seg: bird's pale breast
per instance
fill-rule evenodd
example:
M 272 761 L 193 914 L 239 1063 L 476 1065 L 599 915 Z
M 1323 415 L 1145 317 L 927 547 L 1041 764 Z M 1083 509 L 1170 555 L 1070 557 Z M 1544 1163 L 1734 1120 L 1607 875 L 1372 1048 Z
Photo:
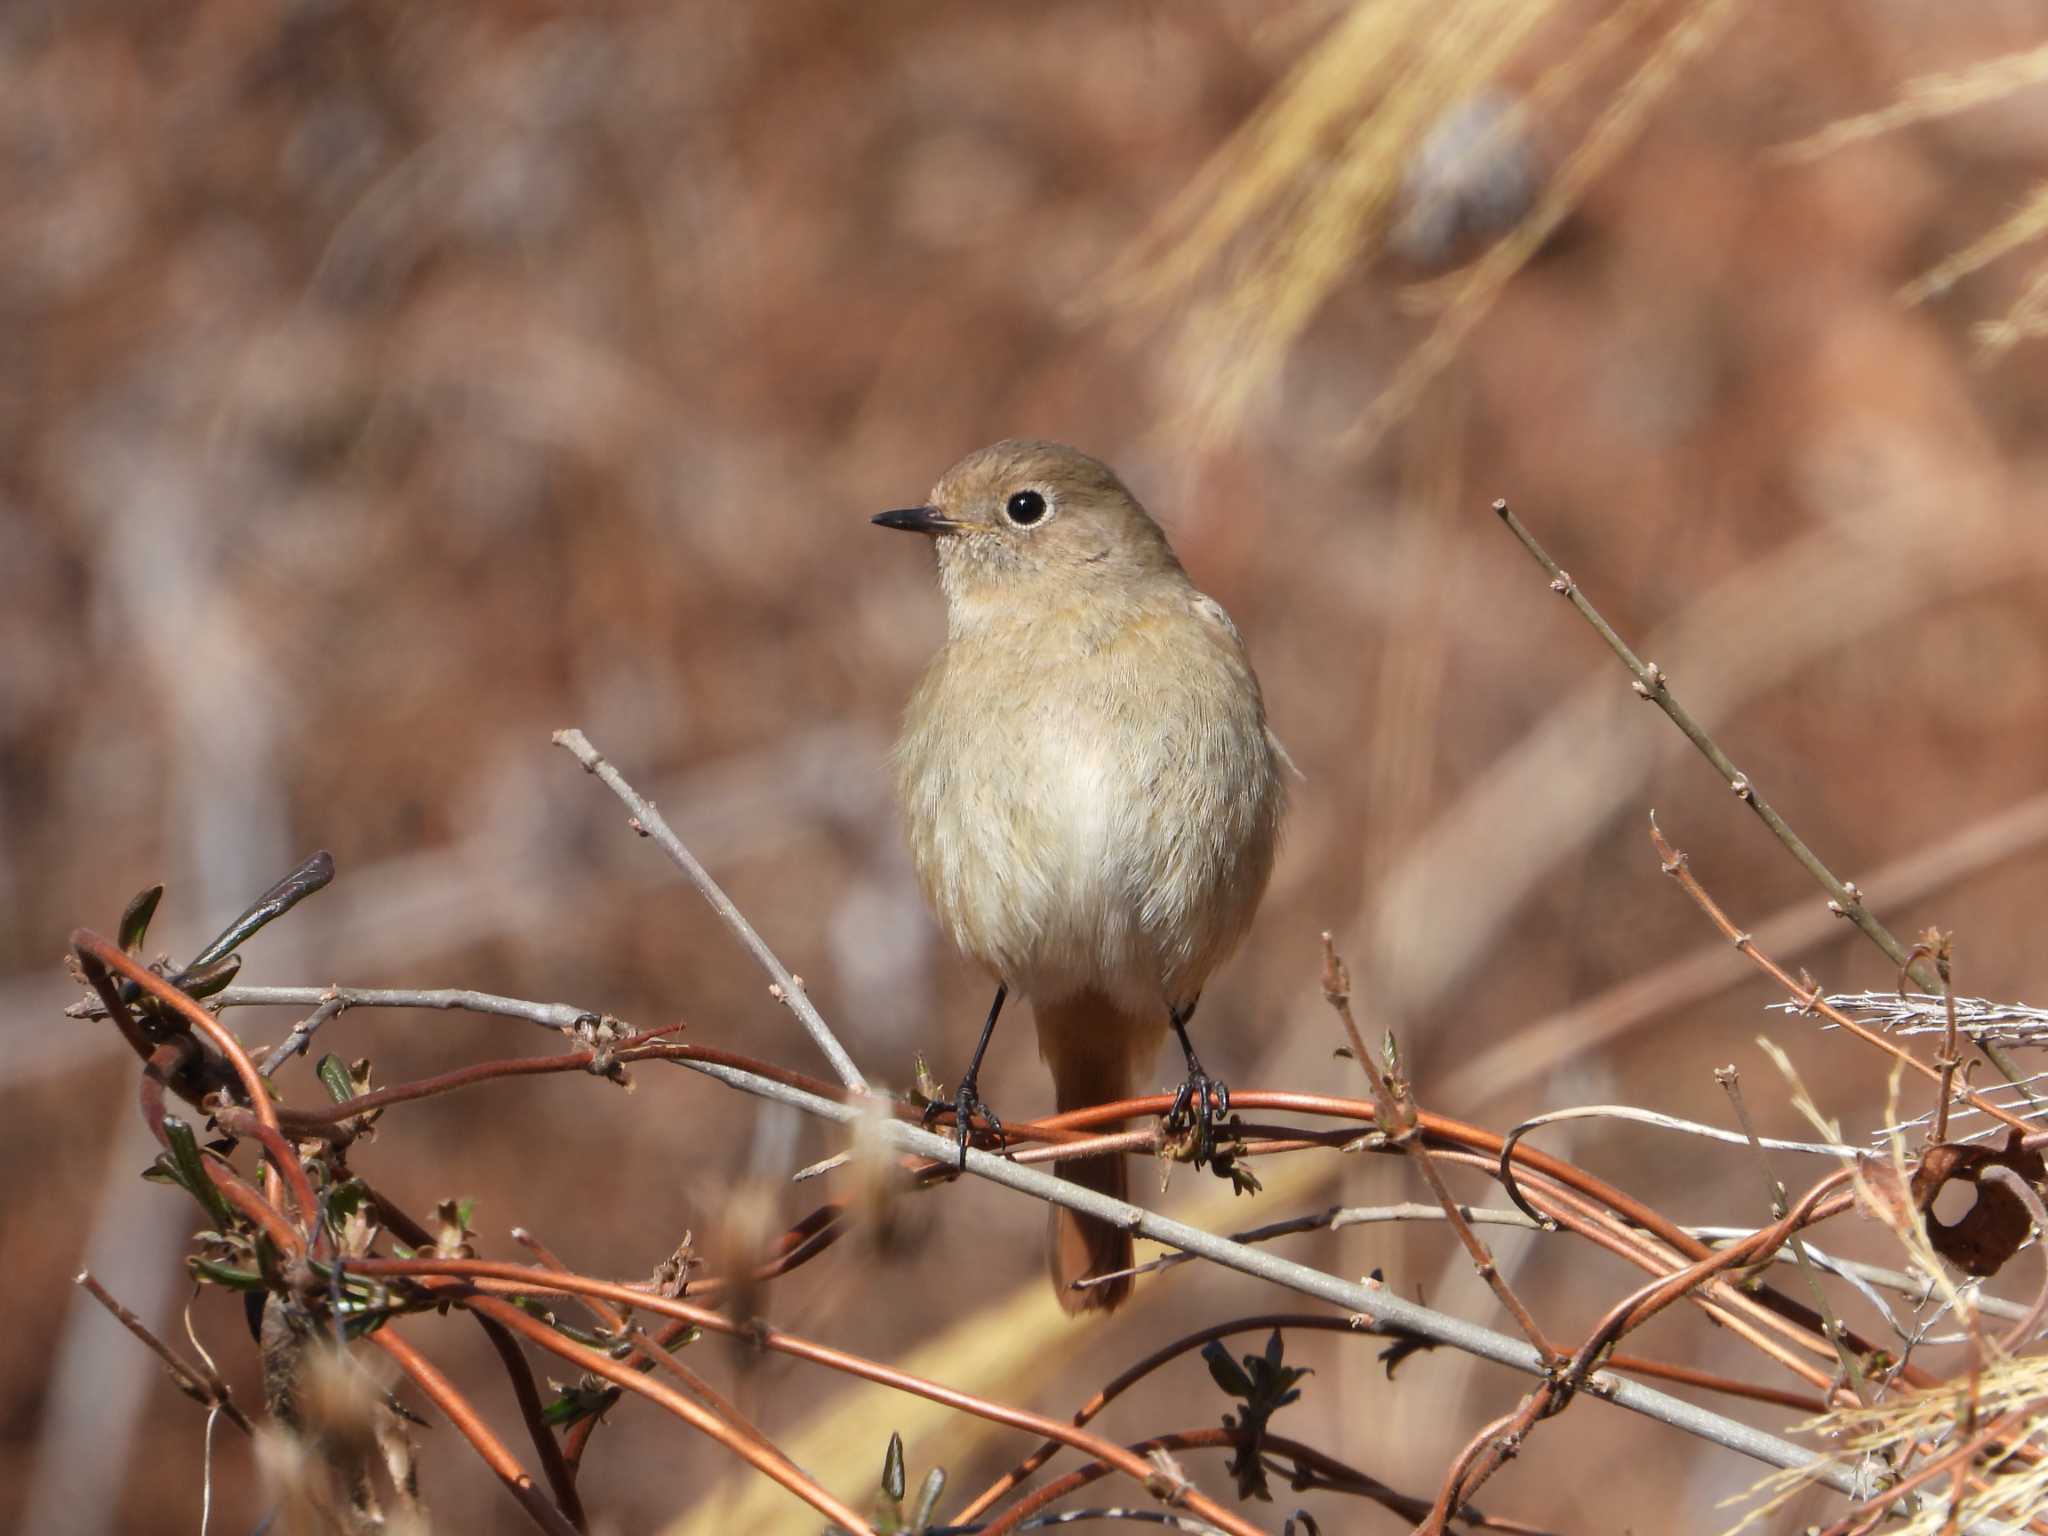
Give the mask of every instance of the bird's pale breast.
M 1241 643 L 1214 602 L 1177 583 L 1176 588 L 1107 622 L 1068 626 L 1060 613 L 952 639 L 912 700 L 897 765 L 918 876 L 932 905 L 960 948 L 1028 996 L 1050 1002 L 1087 986 L 1106 992 L 1137 1017 L 1160 1016 L 1167 1006 L 1190 1001 L 1247 927 L 1270 872 L 1282 799 L 1278 765 Z

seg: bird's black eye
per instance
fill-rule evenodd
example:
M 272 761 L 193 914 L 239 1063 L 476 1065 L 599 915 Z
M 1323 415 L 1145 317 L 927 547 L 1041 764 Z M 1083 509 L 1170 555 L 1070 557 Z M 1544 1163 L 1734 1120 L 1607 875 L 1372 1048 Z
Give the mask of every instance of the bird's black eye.
M 1047 504 L 1044 496 L 1036 490 L 1021 490 L 1009 496 L 1005 509 L 1009 521 L 1021 526 L 1030 526 L 1043 519 L 1047 511 Z

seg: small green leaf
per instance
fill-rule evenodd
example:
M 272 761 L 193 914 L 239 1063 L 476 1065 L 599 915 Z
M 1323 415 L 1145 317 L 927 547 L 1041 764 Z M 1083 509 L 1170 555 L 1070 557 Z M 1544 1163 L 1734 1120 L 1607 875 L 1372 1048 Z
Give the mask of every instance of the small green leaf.
M 187 969 L 197 970 L 211 966 L 306 897 L 325 887 L 334 878 L 335 868 L 331 854 L 321 849 L 267 891 L 196 956 Z
M 1212 1378 L 1221 1389 L 1231 1396 L 1248 1400 L 1253 1396 L 1253 1384 L 1243 1369 L 1218 1340 L 1212 1340 L 1200 1351 Z
M 621 1389 L 614 1387 L 601 1389 L 581 1385 L 563 1389 L 558 1397 L 544 1407 L 541 1416 L 544 1423 L 557 1427 L 563 1427 L 600 1414 L 617 1400 Z
M 196 1138 L 189 1125 L 174 1116 L 165 1115 L 163 1125 L 169 1145 L 166 1155 L 170 1161 L 171 1177 L 206 1209 L 218 1226 L 230 1226 L 235 1221 L 224 1198 L 206 1170 Z
M 946 1471 L 940 1467 L 934 1467 L 926 1473 L 909 1521 L 909 1529 L 921 1532 L 932 1524 L 937 1504 L 944 1491 L 947 1479 Z
M 333 1102 L 342 1103 L 355 1096 L 355 1088 L 347 1064 L 337 1055 L 331 1052 L 322 1056 L 316 1065 L 316 1073 Z
M 326 1203 L 327 1215 L 330 1225 L 338 1228 L 365 1206 L 368 1199 L 368 1188 L 360 1179 L 351 1178 L 331 1187 L 327 1194 Z
M 138 955 L 145 941 L 147 931 L 164 891 L 164 886 L 157 884 L 145 889 L 132 898 L 124 911 L 117 930 L 117 943 L 122 950 L 131 956 Z
M 399 1314 L 401 1309 L 382 1307 L 351 1313 L 342 1320 L 344 1337 L 351 1340 L 366 1337 L 378 1331 L 393 1317 Z
M 285 1288 L 282 1257 L 275 1243 L 266 1232 L 258 1229 L 253 1240 L 254 1255 L 265 1284 L 270 1289 L 282 1292 Z
M 882 1492 L 892 1501 L 900 1501 L 904 1496 L 906 1489 L 906 1478 L 901 1433 L 892 1432 L 886 1452 L 881 1483 Z
M 187 1263 L 192 1272 L 201 1278 L 234 1290 L 243 1291 L 259 1291 L 267 1288 L 262 1274 L 194 1256 L 188 1258 Z
M 223 990 L 234 980 L 242 965 L 240 953 L 232 953 L 205 967 L 186 971 L 175 978 L 176 984 L 190 996 L 196 999 L 208 997 Z

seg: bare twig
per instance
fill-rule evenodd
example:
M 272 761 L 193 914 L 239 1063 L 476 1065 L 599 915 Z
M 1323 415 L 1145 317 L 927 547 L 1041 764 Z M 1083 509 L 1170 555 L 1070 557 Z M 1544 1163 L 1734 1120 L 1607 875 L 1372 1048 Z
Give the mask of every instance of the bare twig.
M 578 1536 L 577 1528 L 543 1496 L 531 1476 L 443 1373 L 401 1337 L 394 1326 L 387 1325 L 370 1336 L 420 1387 L 473 1446 L 483 1460 L 525 1510 L 536 1525 L 553 1536 Z
M 1420 1130 L 1413 1094 L 1394 1060 L 1391 1036 L 1384 1071 L 1375 1062 L 1351 1013 L 1349 969 L 1337 953 L 1331 933 L 1321 934 L 1324 956 L 1322 983 L 1324 996 L 1342 1024 L 1357 1063 L 1366 1076 L 1379 1112 L 1379 1125 L 1390 1142 L 1402 1148 L 1434 1194 L 1478 1272 L 1539 1354 L 1549 1362 L 1561 1357 L 1500 1270 L 1489 1249 L 1460 1214 L 1459 1207 L 1434 1163 Z
M 611 763 L 598 753 L 579 729 L 558 731 L 552 739 L 575 756 L 585 769 L 600 778 L 632 813 L 633 825 L 642 835 L 652 837 L 773 979 L 775 996 L 797 1016 L 847 1088 L 857 1093 L 868 1092 L 867 1082 L 806 994 L 804 988 L 763 941 L 745 917 L 679 839 L 652 803 L 640 796 Z
M 474 1314 L 496 1353 L 513 1388 L 515 1399 L 559 1510 L 578 1531 L 587 1531 L 587 1520 L 575 1483 L 575 1478 L 545 1417 L 545 1412 L 532 1372 L 510 1333 L 499 1322 L 479 1312 Z
M 1351 1225 L 1395 1221 L 1443 1221 L 1441 1208 L 1417 1201 L 1370 1207 L 1334 1207 L 1322 1214 L 1280 1223 L 1241 1236 L 1235 1240 L 1261 1240 L 1268 1236 L 1314 1229 L 1326 1225 L 1333 1230 Z M 1802 1241 L 1809 1257 L 1818 1268 L 1856 1282 L 1894 1291 L 1918 1303 L 1927 1300 L 1934 1288 L 1927 1276 L 1835 1256 Z M 1472 1223 L 1541 1230 L 1541 1224 L 1518 1210 L 1460 1205 L 1461 1213 Z M 1715 1225 L 1689 1225 L 1682 1229 L 1689 1235 L 1707 1242 L 1747 1238 L 1755 1228 Z M 2024 1316 L 2025 1309 L 2000 1297 L 1978 1296 L 1976 1305 L 1988 1314 L 2012 1321 Z M 1190 1261 L 1187 1255 L 1169 1254 L 1140 1267 L 1143 1271 Z M 1789 1264 L 1798 1262 L 1790 1252 L 1773 1255 L 1775 1262 Z
M 253 1426 L 238 1404 L 234 1402 L 229 1388 L 208 1361 L 201 1369 L 187 1365 L 132 1312 L 112 1296 L 90 1272 L 80 1271 L 74 1281 L 96 1300 L 126 1329 L 161 1360 L 178 1390 L 203 1406 L 226 1417 L 246 1434 L 253 1434 Z
M 1947 1141 L 1954 1076 L 1962 1063 L 1958 1050 L 1957 1008 L 1952 975 L 1952 936 L 1930 927 L 1909 953 L 1912 959 L 1924 957 L 1932 961 L 1941 984 L 1945 1027 L 1942 1048 L 1935 1062 L 1939 1072 L 1937 1099 L 1931 1118 L 1927 1143 L 1930 1147 Z M 1899 991 L 1902 995 L 1909 991 L 1907 980 L 1910 965 L 1901 965 Z
M 494 1261 L 419 1258 L 356 1260 L 350 1268 L 362 1275 L 417 1279 L 438 1294 L 463 1297 L 463 1305 L 486 1308 L 540 1344 L 633 1391 L 657 1398 L 679 1398 L 665 1388 L 655 1388 L 636 1372 L 619 1370 L 615 1362 L 568 1340 L 517 1308 L 482 1293 L 503 1290 L 515 1294 L 588 1294 L 664 1315 L 923 1397 L 1002 1423 L 1059 1439 L 1094 1456 L 1108 1458 L 1122 1471 L 1148 1486 L 1153 1469 L 1110 1442 L 1045 1417 L 976 1396 L 758 1322 L 745 1323 L 692 1303 L 639 1292 L 618 1283 Z M 1179 1495 L 1187 1507 L 1235 1536 L 1260 1536 L 1256 1528 L 1190 1488 Z M 774 1477 L 755 1446 L 733 1446 Z M 841 1519 L 852 1530 L 865 1530 L 863 1523 Z
M 1831 911 L 1847 918 L 1897 965 L 1908 970 L 1929 991 L 1936 990 L 1933 974 L 1866 908 L 1862 893 L 1854 884 L 1840 880 L 1804 842 L 1671 691 L 1667 679 L 1654 662 L 1643 662 L 1583 594 L 1576 582 L 1554 560 L 1515 515 L 1504 499 L 1493 502 L 1494 511 L 1551 579 L 1551 588 L 1566 598 L 1632 672 L 1637 695 L 1656 704 L 1705 757 L 1732 792 L 1751 808 L 1792 856 L 1829 894 Z M 2022 1075 L 2003 1050 L 1989 1045 L 1985 1051 L 2010 1081 L 2017 1082 Z
M 563 1003 L 539 1002 L 456 988 L 423 989 L 289 986 L 229 986 L 209 1000 L 218 1007 L 310 1006 L 331 1000 L 339 1001 L 346 1010 L 358 1007 L 458 1011 L 522 1019 L 560 1032 L 603 1018 L 599 1012 Z
M 271 1076 L 284 1062 L 306 1050 L 313 1036 L 321 1027 L 344 1011 L 348 1004 L 338 996 L 331 995 L 322 999 L 312 1012 L 295 1024 L 283 1042 L 266 1055 L 258 1070 L 266 1077 Z
M 1833 1008 L 1819 988 L 1801 985 L 1758 948 L 1750 935 L 1737 928 L 1693 875 L 1686 857 L 1666 840 L 1652 815 L 1649 830 L 1665 873 L 1673 877 L 1738 950 L 1785 988 L 1803 1011 L 1808 1008 L 1938 1084 L 1939 1072 L 1894 1042 Z M 2027 1121 L 2007 1111 L 1965 1085 L 1962 1096 L 1977 1109 L 2024 1133 L 2035 1128 Z
M 512 1077 L 583 1071 L 610 1078 L 628 1062 L 643 1059 L 650 1044 L 684 1026 L 680 1023 L 627 1036 L 610 1044 L 589 1046 L 551 1056 L 511 1058 L 477 1063 L 429 1078 L 370 1091 L 317 1109 L 294 1111 L 294 1132 L 305 1132 L 322 1125 L 338 1126 L 364 1114 L 396 1104 L 433 1097 L 480 1084 Z
M 1437 1087 L 1443 1099 L 1471 1112 L 1481 1100 L 1495 1099 L 1530 1080 L 1531 1064 L 1549 1064 L 1564 1055 L 1589 1052 L 1639 1026 L 1722 991 L 1743 973 L 1728 965 L 1726 945 L 1708 944 L 1534 1021 L 1516 1024 L 1501 1041 L 1456 1065 Z M 1937 843 L 1898 858 L 1871 875 L 1872 885 L 1905 906 L 1974 873 L 2030 852 L 2048 840 L 2048 791 L 1996 811 Z M 1777 911 L 1753 930 L 1756 943 L 1768 953 L 1791 957 L 1825 939 L 1839 919 L 1804 898 Z M 2048 1041 L 2048 1012 L 1979 1005 L 1987 1017 L 1983 1028 L 2010 1018 L 2032 1023 Z M 1966 999 L 1962 1027 L 1976 1034 Z M 1829 1001 L 1847 1009 L 1847 1001 L 1837 996 Z
M 1871 1388 L 1861 1364 L 1847 1346 L 1844 1326 L 1836 1317 L 1801 1236 L 1795 1231 L 1788 1234 L 1787 1246 L 1791 1248 L 1813 1296 L 1816 1310 L 1821 1318 L 1821 1331 L 1835 1347 L 1845 1380 L 1851 1384 L 1859 1400 L 1867 1406 L 1872 1401 Z M 1756 1152 L 1767 1199 L 1774 1219 L 1783 1219 L 1788 1207 L 1787 1190 L 1770 1165 L 1765 1141 L 1757 1135 L 1742 1094 L 1738 1070 L 1733 1064 L 1715 1070 L 1715 1079 L 1728 1096 L 1739 1123 Z
M 730 1423 L 693 1399 L 653 1381 L 640 1372 L 626 1368 L 602 1352 L 576 1342 L 514 1305 L 485 1296 L 472 1296 L 464 1304 L 541 1347 L 668 1410 L 744 1460 L 856 1536 L 872 1536 L 871 1526 L 751 1432 Z M 372 1261 L 358 1261 L 353 1267 L 361 1272 Z M 635 1304 L 650 1307 L 654 1298 L 644 1298 Z M 569 1277 L 557 1277 L 566 1285 Z

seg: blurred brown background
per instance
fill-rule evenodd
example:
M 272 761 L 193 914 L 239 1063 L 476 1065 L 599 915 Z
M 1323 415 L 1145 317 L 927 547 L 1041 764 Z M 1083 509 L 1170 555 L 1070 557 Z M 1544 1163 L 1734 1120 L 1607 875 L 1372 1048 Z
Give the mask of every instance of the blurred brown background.
M 0 976 L 10 1048 L 0 1127 L 0 1267 L 8 1300 L 0 1520 L 37 1532 L 192 1531 L 199 1521 L 202 1417 L 69 1281 L 82 1265 L 175 1337 L 189 1204 L 134 1177 L 152 1154 L 112 1032 L 64 1020 L 63 937 L 158 879 L 170 886 L 151 944 L 184 957 L 304 852 L 332 848 L 338 883 L 246 949 L 246 982 L 465 986 L 576 1003 L 816 1072 L 823 1065 L 730 938 L 547 735 L 576 723 L 662 807 L 812 992 L 872 1077 L 905 1085 L 917 1049 L 957 1074 L 986 990 L 936 939 L 901 853 L 883 759 L 901 703 L 942 631 L 927 552 L 866 523 L 996 436 L 1056 436 L 1114 461 L 1249 637 L 1277 729 L 1304 771 L 1284 860 L 1252 941 L 1203 1003 L 1202 1053 L 1237 1086 L 1349 1088 L 1315 984 L 1323 928 L 1351 955 L 1369 1025 L 1402 1029 L 1425 1105 L 1500 1127 L 1538 1109 L 1617 1098 L 1726 1123 L 1711 1068 L 1738 1061 L 1767 1130 L 1802 1132 L 1753 1038 L 1779 1039 L 1853 1136 L 1874 1125 L 1882 1075 L 1843 1043 L 1760 1008 L 1771 993 L 1729 955 L 1724 990 L 1603 1042 L 1513 1046 L 1519 1029 L 1705 945 L 1712 934 L 1660 875 L 1642 831 L 1651 807 L 1742 924 L 1821 897 L 1563 606 L 1485 508 L 1504 494 L 1814 845 L 1899 932 L 1955 927 L 1965 991 L 2039 998 L 2039 831 L 1897 904 L 1868 875 L 2039 793 L 2048 774 L 2047 348 L 1973 330 L 2024 308 L 2045 253 L 2023 247 L 1915 305 L 1899 289 L 1998 227 L 2048 172 L 2048 87 L 2021 83 L 1976 106 L 1796 160 L 1774 150 L 1897 99 L 1909 81 L 2048 43 L 2039 3 L 1553 6 L 1486 87 L 1430 116 L 1532 107 L 1487 153 L 1508 190 L 1540 194 L 1674 27 L 1702 44 L 1449 363 L 1375 433 L 1353 433 L 1440 315 L 1419 286 L 1474 250 L 1373 226 L 1275 372 L 1202 341 L 1201 315 L 1232 291 L 1230 251 L 1190 289 L 1145 295 L 1127 274 L 1172 199 L 1347 13 L 1332 4 L 1055 4 L 1027 7 L 199 0 L 169 8 L 11 0 L 0 19 Z M 640 1276 L 688 1230 L 718 1232 L 736 1179 L 784 1173 L 835 1145 L 687 1073 L 642 1071 L 631 1098 L 582 1075 L 533 1079 L 412 1107 L 357 1161 L 412 1207 L 470 1194 L 488 1254 L 521 1222 L 583 1269 Z M 912 1203 L 888 1247 L 849 1241 L 766 1298 L 775 1322 L 884 1359 L 905 1358 L 1040 1278 L 1040 1211 L 997 1190 L 961 1187 Z M 1483 1507 L 1567 1530 L 1720 1530 L 1757 1469 L 1597 1404 L 1580 1404 L 1486 1490 Z M 1290 1340 L 1318 1373 L 1274 1425 L 1418 1494 L 1522 1383 L 1438 1353 L 1384 1380 L 1369 1342 Z M 795 1504 L 744 1505 L 720 1453 L 629 1401 L 595 1440 L 584 1488 L 609 1529 L 816 1529 Z M 1046 1333 L 1028 1361 L 924 1360 L 941 1378 L 1063 1415 L 1112 1371 L 1188 1327 L 1286 1299 L 1189 1265 L 1107 1326 Z M 874 1471 L 902 1400 L 709 1342 L 697 1358 L 776 1436 L 837 1435 Z M 1754 1166 L 1644 1131 L 1592 1129 L 1545 1141 L 1689 1221 L 1758 1218 Z M 556 1043 L 507 1020 L 352 1012 L 324 1040 L 393 1080 Z M 1495 1323 L 1495 1307 L 1435 1234 L 1366 1226 L 1287 1250 Z M 1537 1312 L 1570 1336 L 1636 1282 L 1608 1259 L 1501 1240 Z M 1325 1204 L 1415 1197 L 1398 1167 L 1333 1157 L 1315 1188 L 1229 1207 L 1183 1176 L 1164 1207 L 1243 1227 Z M 428 1497 L 448 1529 L 511 1526 L 512 1508 L 445 1427 L 427 1433 Z M 1214 1422 L 1225 1406 L 1192 1356 L 1102 1422 L 1121 1438 Z M 911 1477 L 944 1460 L 964 1497 L 1028 1446 L 956 1427 L 911 1435 Z M 983 1083 L 1005 1114 L 1036 1114 L 1051 1096 L 1019 1015 Z M 519 1437 L 480 1338 L 450 1322 L 413 1334 Z M 213 1530 L 250 1530 L 265 1510 L 245 1442 L 220 1432 Z M 1845 929 L 1793 957 L 1831 984 L 1890 986 L 1893 970 Z M 1645 1349 L 1762 1375 L 1689 1313 L 1646 1330 Z M 237 1308 L 208 1294 L 196 1322 L 247 1398 L 256 1394 Z M 1326 1531 L 1400 1528 L 1375 1508 L 1312 1497 Z M 1347 170 L 1336 143 L 1307 157 L 1302 207 Z M 245 1034 L 274 1041 L 291 1017 L 241 1013 Z M 816 1185 L 771 1196 L 784 1222 L 816 1200 Z M 1219 1457 L 1189 1456 L 1205 1489 L 1228 1491 Z

